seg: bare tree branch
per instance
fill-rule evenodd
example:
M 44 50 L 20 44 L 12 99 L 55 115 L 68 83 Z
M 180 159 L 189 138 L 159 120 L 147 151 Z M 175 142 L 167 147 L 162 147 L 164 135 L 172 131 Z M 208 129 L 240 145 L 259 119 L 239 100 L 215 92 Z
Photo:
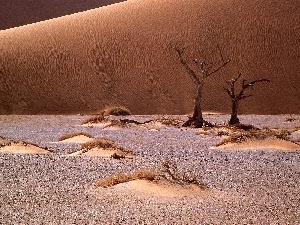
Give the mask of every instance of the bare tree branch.
M 245 99 L 249 97 L 252 97 L 254 95 L 244 95 L 240 97 L 239 100 Z
M 183 48 L 179 48 L 171 44 L 170 43 L 170 47 L 175 50 L 181 63 L 189 74 L 194 82 L 197 86 L 197 93 L 195 98 L 194 111 L 193 116 L 189 118 L 190 119 L 186 122 L 185 122 L 183 126 L 193 126 L 198 128 L 203 126 L 205 121 L 203 120 L 202 111 L 202 102 L 201 104 L 202 98 L 203 86 L 204 86 L 206 78 L 207 78 L 211 75 L 217 72 L 222 68 L 226 66 L 230 61 L 231 60 L 224 61 L 224 58 L 221 52 L 221 50 L 219 46 L 216 47 L 220 50 L 219 51 L 222 62 L 222 64 L 218 67 L 214 69 L 213 70 L 213 65 L 212 63 L 208 63 L 203 60 L 199 60 L 197 59 L 193 60 L 196 65 L 196 68 L 194 69 L 189 65 L 186 59 L 183 55 L 185 49 Z M 227 91 L 230 92 L 230 90 Z
M 245 89 L 249 87 L 253 87 L 255 83 L 262 82 L 270 82 L 270 80 L 266 79 L 261 79 L 257 80 L 254 80 L 248 83 L 246 83 L 246 80 L 243 80 L 242 83 L 242 88 Z
M 230 85 L 230 90 L 229 88 L 225 88 L 225 90 L 230 97 L 232 102 L 232 109 L 231 118 L 229 122 L 231 125 L 239 123 L 239 120 L 237 116 L 237 112 L 239 101 L 247 98 L 253 96 L 250 94 L 251 95 L 246 95 L 244 94 L 246 90 L 250 87 L 254 88 L 253 87 L 254 85 L 259 82 L 270 82 L 270 80 L 266 79 L 262 79 L 254 80 L 250 82 L 247 83 L 245 79 L 241 81 L 241 89 L 237 95 L 235 92 L 235 85 L 238 80 L 241 76 L 242 75 L 239 71 L 239 75 L 234 79 L 232 79 L 226 82 Z
M 231 79 L 230 81 L 227 82 L 232 86 L 233 84 L 234 86 L 237 81 L 241 76 L 242 75 L 240 71 L 238 75 L 235 79 Z
M 240 77 L 241 77 L 241 73 L 239 72 L 238 76 L 235 78 L 228 81 L 226 82 L 230 85 L 230 89 L 228 88 L 224 88 L 224 89 L 231 98 L 231 99 L 235 99 L 236 98 L 235 93 L 235 84 Z
M 244 94 L 245 90 L 250 87 L 253 87 L 256 83 L 263 82 L 270 82 L 270 80 L 266 79 L 260 79 L 258 80 L 254 80 L 248 83 L 246 83 L 246 80 L 243 80 L 242 83 L 242 89 L 238 95 L 237 94 L 237 98 L 241 100 L 244 99 L 245 99 Z M 246 96 L 249 97 L 251 96 Z
M 210 72 L 208 71 L 212 69 L 211 68 L 207 71 L 207 75 L 206 75 L 207 77 L 217 72 L 224 67 L 230 62 L 230 59 L 229 59 L 226 61 L 225 61 L 220 47 L 218 43 L 217 46 L 217 48 L 219 52 L 221 60 L 222 60 L 222 64 L 218 67 L 212 71 Z
M 223 64 L 225 62 L 222 54 L 221 49 L 218 43 L 217 46 L 217 47 L 219 51 L 219 53 L 221 57 Z
M 232 98 L 234 97 L 234 93 L 230 90 L 228 88 L 224 88 L 224 89 L 228 95 Z
M 217 68 L 213 70 L 213 71 L 208 73 L 207 76 L 207 77 L 217 72 L 224 67 L 231 61 L 229 60 L 225 61 L 227 62 L 223 62 L 223 64 Z
M 181 63 L 190 75 L 193 81 L 198 85 L 200 85 L 201 82 L 200 79 L 194 71 L 189 65 L 185 59 L 184 59 L 183 55 L 185 48 L 180 49 L 176 47 L 172 46 L 171 47 L 176 51 Z

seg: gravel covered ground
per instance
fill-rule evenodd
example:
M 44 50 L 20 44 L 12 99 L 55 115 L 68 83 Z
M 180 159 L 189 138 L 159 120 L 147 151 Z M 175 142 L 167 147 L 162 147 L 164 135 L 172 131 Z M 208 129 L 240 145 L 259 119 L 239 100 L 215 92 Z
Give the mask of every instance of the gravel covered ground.
M 214 150 L 209 148 L 219 142 L 221 137 L 210 135 L 195 135 L 199 129 L 161 128 L 155 131 L 144 128 L 134 128 L 114 130 L 105 130 L 99 127 L 84 127 L 79 124 L 89 116 L 0 116 L 0 136 L 9 139 L 27 141 L 49 149 L 55 153 L 47 155 L 34 155 L 0 154 L 0 224 L 300 224 L 300 151 L 282 151 L 269 149 L 251 150 Z M 159 168 L 166 158 L 175 162 L 182 173 L 190 173 L 195 175 L 209 186 L 209 196 L 196 195 L 177 198 L 159 197 L 119 188 L 102 189 L 94 187 L 94 182 L 98 179 L 121 171 L 128 172 L 144 168 Z M 99 157 L 66 157 L 66 151 L 79 149 L 79 144 L 57 143 L 57 139 L 63 135 L 77 131 L 90 133 L 96 137 L 106 137 L 115 141 L 119 145 L 132 150 L 136 156 L 132 159 L 118 160 Z M 244 115 L 240 117 L 241 122 L 261 127 L 265 126 L 292 129 L 300 126 L 299 121 L 288 123 L 284 122 L 286 115 L 270 116 Z M 228 119 L 229 115 L 206 115 L 204 119 L 216 123 L 223 123 Z M 300 139 L 300 132 L 294 132 L 291 137 Z M 142 116 L 135 119 L 146 120 L 152 117 Z

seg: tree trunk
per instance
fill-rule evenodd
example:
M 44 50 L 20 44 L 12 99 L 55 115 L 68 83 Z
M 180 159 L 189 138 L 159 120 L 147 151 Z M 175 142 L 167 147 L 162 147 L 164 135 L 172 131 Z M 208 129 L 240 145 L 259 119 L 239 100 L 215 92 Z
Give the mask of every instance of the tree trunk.
M 200 83 L 198 86 L 197 94 L 195 98 L 194 109 L 193 116 L 187 121 L 183 124 L 183 126 L 188 127 L 193 126 L 191 127 L 199 128 L 203 127 L 204 122 L 202 112 L 201 102 L 202 100 L 202 86 Z
M 229 123 L 229 125 L 232 125 L 240 123 L 238 117 L 237 118 L 238 112 L 237 114 L 238 108 L 238 100 L 234 99 L 232 101 L 232 108 L 231 117 Z

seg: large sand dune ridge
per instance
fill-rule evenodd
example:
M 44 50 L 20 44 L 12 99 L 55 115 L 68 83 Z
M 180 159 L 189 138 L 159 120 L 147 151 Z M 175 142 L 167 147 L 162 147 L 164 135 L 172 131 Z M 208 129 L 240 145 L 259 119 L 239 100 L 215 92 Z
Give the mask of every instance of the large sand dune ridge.
M 63 0 L 65 1 L 57 0 L 32 0 L 28 1 L 20 0 L 11 0 L 9 1 L 2 1 L 0 9 L 0 30 L 3 30 L 24 25 L 46 20 L 75 13 L 108 5 L 123 1 L 121 0 Z
M 219 60 L 216 44 L 221 46 L 224 57 L 232 59 L 230 65 L 207 80 L 203 100 L 204 110 L 228 112 L 230 108 L 230 102 L 223 89 L 226 80 L 237 76 L 238 71 L 241 71 L 246 79 L 269 78 L 272 82 L 268 84 L 259 84 L 254 92 L 254 96 L 243 102 L 240 113 L 276 114 L 283 113 L 299 113 L 300 81 L 299 77 L 300 67 L 300 2 L 295 0 L 256 1 L 234 0 L 192 0 L 188 1 L 180 0 L 130 0 L 105 7 L 3 31 L 0 31 L 0 114 L 44 114 L 94 112 L 108 105 L 125 105 L 135 114 L 149 114 L 156 113 L 177 114 L 191 112 L 195 88 L 189 76 L 179 62 L 174 51 L 167 46 L 171 42 L 177 45 L 186 47 L 186 54 L 191 62 L 196 57 L 215 63 Z

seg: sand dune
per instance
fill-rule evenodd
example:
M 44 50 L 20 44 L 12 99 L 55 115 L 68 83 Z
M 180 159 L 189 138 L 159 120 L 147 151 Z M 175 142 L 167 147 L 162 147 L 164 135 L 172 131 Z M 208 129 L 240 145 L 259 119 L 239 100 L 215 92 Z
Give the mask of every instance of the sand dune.
M 246 79 L 268 78 L 273 82 L 265 85 L 261 84 L 256 88 L 254 97 L 244 101 L 240 108 L 241 113 L 273 114 L 288 113 L 299 113 L 300 80 L 298 76 L 300 69 L 299 59 L 300 55 L 300 2 L 296 0 L 255 1 L 237 0 L 192 0 L 188 1 L 180 0 L 130 0 L 109 6 L 12 29 L 0 31 L 0 114 L 29 114 L 92 113 L 110 105 L 125 105 L 133 114 L 179 114 L 191 112 L 195 88 L 191 80 L 180 64 L 174 52 L 167 46 L 171 42 L 179 46 L 186 46 L 186 53 L 190 60 L 197 57 L 211 62 L 218 61 L 218 52 L 215 47 L 217 43 L 221 46 L 224 57 L 232 59 L 230 65 L 210 78 L 206 85 L 203 101 L 203 108 L 207 111 L 226 112 L 230 110 L 229 100 L 223 90 L 226 80 L 236 76 L 240 70 Z
M 33 0 L 27 1 L 13 0 L 1 2 L 0 15 L 0 30 L 3 30 L 45 20 L 71 14 L 112 4 L 117 2 L 121 2 L 123 0 L 66 0 L 62 1 L 58 0 L 53 0 L 49 1 L 43 0 Z

